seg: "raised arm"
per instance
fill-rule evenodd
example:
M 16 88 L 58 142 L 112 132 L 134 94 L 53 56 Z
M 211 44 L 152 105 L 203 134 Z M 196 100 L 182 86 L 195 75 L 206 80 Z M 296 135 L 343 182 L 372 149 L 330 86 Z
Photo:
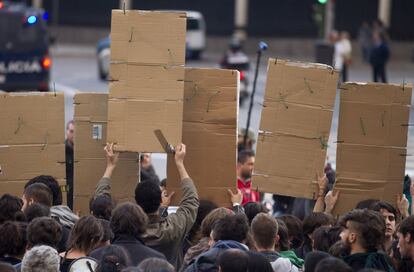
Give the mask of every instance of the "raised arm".
M 185 236 L 192 227 L 195 221 L 199 204 L 198 196 L 196 188 L 192 180 L 189 176 L 185 168 L 184 163 L 184 158 L 186 154 L 186 146 L 183 144 L 179 144 L 175 149 L 175 161 L 181 180 L 182 198 L 176 213 L 168 216 L 168 219 L 172 225 L 174 225 L 176 238 L 179 239 Z
M 96 198 L 96 196 L 105 194 L 111 196 L 111 179 L 113 172 L 116 167 L 118 161 L 119 155 L 119 153 L 113 151 L 113 143 L 109 144 L 108 142 L 104 149 L 105 150 L 107 163 L 105 171 L 102 178 L 99 181 L 96 186 L 94 195 Z
M 323 212 L 324 210 L 324 203 L 325 193 L 328 183 L 328 179 L 325 174 L 322 178 L 318 177 L 318 193 L 316 202 L 314 207 L 313 212 Z

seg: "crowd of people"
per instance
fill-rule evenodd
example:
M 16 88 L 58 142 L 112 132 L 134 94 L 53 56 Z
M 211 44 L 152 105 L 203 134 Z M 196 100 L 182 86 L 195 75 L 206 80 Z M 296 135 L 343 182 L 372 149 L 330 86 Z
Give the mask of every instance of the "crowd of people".
M 135 202 L 118 203 L 111 195 L 112 175 L 116 168 L 119 154 L 113 150 L 113 143 L 105 147 L 107 165 L 102 177 L 97 183 L 89 204 L 90 214 L 80 217 L 62 203 L 62 193 L 58 182 L 51 176 L 44 175 L 35 177 L 26 183 L 21 198 L 5 193 L 0 197 L 0 271 L 53 272 L 184 271 L 258 272 L 275 271 L 283 272 L 311 271 L 413 271 L 414 249 L 414 216 L 410 216 L 411 208 L 410 203 L 414 190 L 414 185 L 408 184 L 409 196 L 399 195 L 397 208 L 386 202 L 371 199 L 360 202 L 355 209 L 339 217 L 335 217 L 331 214 L 340 193 L 332 191 L 332 168 L 326 167 L 324 176 L 318 180 L 319 191 L 316 200 L 312 202 L 313 210 L 298 217 L 290 209 L 280 209 L 271 213 L 261 201 L 263 196 L 252 187 L 251 177 L 253 171 L 255 154 L 251 149 L 254 144 L 254 139 L 243 140 L 243 131 L 239 140 L 237 170 L 237 192 L 227 190 L 232 207 L 220 207 L 207 199 L 199 199 L 197 190 L 185 167 L 186 146 L 182 143 L 175 148 L 175 163 L 181 179 L 181 201 L 174 213 L 168 209 L 173 194 L 167 192 L 168 184 L 157 177 L 148 154 L 141 154 L 144 172 L 134 192 Z M 68 142 L 72 140 L 73 123 L 68 123 Z

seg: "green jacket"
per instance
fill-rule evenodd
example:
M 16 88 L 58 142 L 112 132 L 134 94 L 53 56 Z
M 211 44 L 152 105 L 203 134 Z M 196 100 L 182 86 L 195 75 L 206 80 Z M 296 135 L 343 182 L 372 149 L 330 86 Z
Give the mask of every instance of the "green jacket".
M 175 213 L 170 214 L 166 217 L 162 218 L 157 214 L 148 214 L 149 222 L 146 232 L 141 238 L 146 245 L 164 254 L 169 262 L 174 265 L 177 271 L 180 267 L 183 261 L 182 244 L 186 236 L 192 227 L 195 221 L 199 205 L 199 201 L 196 188 L 190 177 L 182 180 L 181 184 L 182 198 L 180 202 L 179 207 Z M 108 178 L 102 178 L 96 187 L 95 196 L 103 194 L 110 195 L 111 185 L 111 180 Z
M 302 269 L 304 264 L 304 260 L 296 256 L 295 252 L 293 250 L 289 250 L 287 251 L 283 251 L 279 252 L 280 256 L 286 258 L 288 258 L 292 264 L 296 266 L 297 268 Z

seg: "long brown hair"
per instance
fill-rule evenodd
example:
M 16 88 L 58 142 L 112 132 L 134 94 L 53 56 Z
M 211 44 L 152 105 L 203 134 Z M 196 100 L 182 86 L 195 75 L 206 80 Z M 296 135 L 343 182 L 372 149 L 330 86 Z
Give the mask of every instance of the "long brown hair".
M 72 249 L 79 250 L 83 252 L 87 255 L 92 251 L 98 247 L 102 239 L 104 232 L 102 225 L 98 219 L 93 216 L 89 215 L 81 218 L 77 221 L 72 230 L 69 237 L 68 244 L 68 250 Z

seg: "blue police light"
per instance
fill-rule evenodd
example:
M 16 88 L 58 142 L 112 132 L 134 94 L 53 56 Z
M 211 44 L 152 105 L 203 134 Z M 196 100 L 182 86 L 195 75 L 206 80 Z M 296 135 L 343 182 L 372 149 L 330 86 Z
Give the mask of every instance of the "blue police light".
M 37 21 L 37 17 L 33 15 L 32 15 L 27 18 L 27 22 L 30 24 L 35 24 Z
M 49 18 L 49 13 L 48 12 L 44 12 L 43 14 L 43 18 L 46 22 Z

